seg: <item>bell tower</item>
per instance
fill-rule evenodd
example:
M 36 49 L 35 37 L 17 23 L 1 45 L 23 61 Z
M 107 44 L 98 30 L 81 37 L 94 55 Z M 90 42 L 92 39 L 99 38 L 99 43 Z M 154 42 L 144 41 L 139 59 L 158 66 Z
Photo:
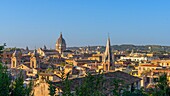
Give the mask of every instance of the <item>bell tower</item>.
M 19 65 L 21 64 L 21 55 L 20 57 L 21 53 L 19 53 L 16 49 L 12 55 L 11 60 L 11 68 L 15 68 Z
M 112 53 L 111 45 L 110 41 L 110 37 L 108 37 L 107 43 L 105 51 L 103 55 L 103 67 L 104 71 L 114 70 L 114 63 Z
M 40 62 L 39 53 L 38 55 L 36 48 L 30 58 L 30 67 L 33 68 L 39 68 L 40 66 Z

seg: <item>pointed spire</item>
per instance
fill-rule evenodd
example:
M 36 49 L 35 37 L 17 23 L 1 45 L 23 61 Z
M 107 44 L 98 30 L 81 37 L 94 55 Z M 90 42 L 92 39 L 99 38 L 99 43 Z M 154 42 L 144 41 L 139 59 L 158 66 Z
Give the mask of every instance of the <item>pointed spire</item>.
M 60 38 L 62 38 L 62 32 L 60 32 Z
M 15 50 L 13 54 L 13 57 L 16 57 L 17 55 L 17 50 Z
M 110 39 L 110 33 L 108 31 L 108 39 Z
M 104 54 L 103 63 L 106 65 L 103 65 L 107 68 L 104 69 L 108 71 L 110 70 L 110 66 L 113 66 L 113 63 L 112 50 L 111 48 L 110 37 L 108 33 L 108 38 L 106 46 L 106 49 Z M 106 66 L 107 64 L 107 67 Z
M 13 57 L 17 57 L 21 55 L 22 55 L 22 53 L 20 49 L 15 49 L 14 53 L 12 55 Z
M 110 33 L 108 31 L 108 36 L 106 48 L 107 46 L 109 48 L 111 46 L 110 41 Z

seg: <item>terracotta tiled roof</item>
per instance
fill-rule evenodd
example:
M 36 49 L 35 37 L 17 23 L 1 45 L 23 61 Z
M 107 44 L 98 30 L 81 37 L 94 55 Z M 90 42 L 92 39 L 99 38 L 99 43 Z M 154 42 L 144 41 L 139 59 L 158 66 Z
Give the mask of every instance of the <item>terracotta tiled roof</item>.
M 96 60 L 92 60 L 80 59 L 82 60 L 78 59 L 80 60 L 74 60 L 77 62 L 81 62 L 90 63 L 94 63 L 98 61 Z
M 156 64 L 142 64 L 139 66 L 146 67 L 162 67 L 160 65 Z
M 104 75 L 103 75 L 106 80 L 105 82 L 107 86 L 107 88 L 112 88 L 113 87 L 112 82 L 113 84 L 113 80 L 116 80 L 114 79 L 119 80 L 121 80 L 125 83 L 123 84 L 129 85 L 136 82 L 140 81 L 142 79 L 139 78 L 128 74 L 120 71 L 118 71 L 114 72 L 104 73 Z M 82 84 L 86 77 L 81 78 L 71 79 L 71 90 L 75 90 L 76 87 Z M 62 89 L 63 88 L 62 83 L 63 82 L 54 82 L 58 85 L 56 86 Z M 99 76 L 97 75 L 92 75 L 95 76 Z
M 29 68 L 32 68 L 30 66 L 30 62 L 26 62 L 23 64 Z
M 117 79 L 122 80 L 127 84 L 131 84 L 135 82 L 142 80 L 141 79 L 137 77 L 131 75 L 121 71 L 117 71 L 115 72 L 105 73 L 104 75 L 108 78 L 113 78 Z

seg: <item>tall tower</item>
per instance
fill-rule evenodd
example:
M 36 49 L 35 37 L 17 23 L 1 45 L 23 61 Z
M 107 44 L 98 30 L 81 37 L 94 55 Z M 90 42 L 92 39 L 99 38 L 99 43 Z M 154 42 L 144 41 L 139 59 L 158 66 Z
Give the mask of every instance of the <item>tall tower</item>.
M 11 68 L 15 68 L 19 65 L 21 64 L 21 55 L 20 51 L 16 50 L 15 51 L 12 55 L 11 60 Z
M 110 37 L 108 37 L 107 43 L 106 47 L 105 52 L 103 55 L 103 65 L 104 71 L 114 70 L 114 63 L 112 55 L 111 43 L 110 42 Z
M 66 50 L 66 43 L 62 35 L 62 33 L 60 33 L 60 37 L 58 39 L 56 43 L 56 49 L 60 54 L 64 51 Z
M 39 53 L 38 55 L 36 48 L 30 58 L 30 67 L 33 68 L 39 68 L 40 66 L 40 62 Z

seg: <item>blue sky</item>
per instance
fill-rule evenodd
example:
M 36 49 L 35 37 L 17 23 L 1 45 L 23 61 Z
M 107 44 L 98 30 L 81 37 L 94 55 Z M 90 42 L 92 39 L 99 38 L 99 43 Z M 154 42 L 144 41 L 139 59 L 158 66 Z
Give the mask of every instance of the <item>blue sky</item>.
M 41 47 L 46 44 L 48 48 L 54 48 L 56 40 L 59 36 L 60 32 L 62 32 L 68 46 L 77 46 L 100 45 L 105 45 L 107 38 L 109 32 L 110 36 L 112 45 L 119 44 L 131 44 L 142 45 L 151 44 L 170 45 L 170 0 L 0 0 L 0 43 L 6 43 L 10 47 L 24 47 L 28 46 L 32 48 Z

